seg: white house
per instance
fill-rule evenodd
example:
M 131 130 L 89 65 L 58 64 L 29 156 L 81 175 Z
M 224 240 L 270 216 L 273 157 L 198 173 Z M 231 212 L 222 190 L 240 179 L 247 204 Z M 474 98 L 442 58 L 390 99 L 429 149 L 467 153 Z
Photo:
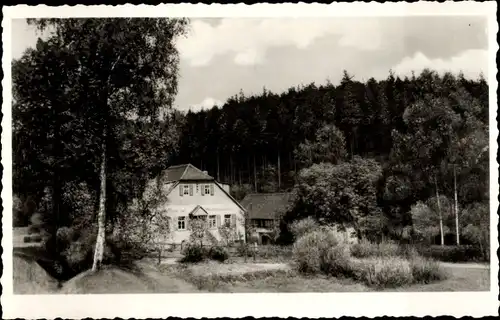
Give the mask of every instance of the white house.
M 222 225 L 230 225 L 235 232 L 235 241 L 245 241 L 245 210 L 229 193 L 229 186 L 218 182 L 214 178 L 190 164 L 185 164 L 168 167 L 153 183 L 160 184 L 161 193 L 166 199 L 161 209 L 171 220 L 171 236 L 167 244 L 173 244 L 178 245 L 189 240 L 191 232 L 189 226 L 190 218 L 200 218 L 206 221 L 208 230 L 217 240 L 221 240 L 219 229 Z

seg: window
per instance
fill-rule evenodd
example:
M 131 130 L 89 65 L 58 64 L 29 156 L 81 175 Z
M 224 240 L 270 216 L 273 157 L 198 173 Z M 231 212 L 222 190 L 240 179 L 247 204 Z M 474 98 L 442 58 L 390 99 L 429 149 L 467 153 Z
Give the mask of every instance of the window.
M 226 227 L 230 227 L 231 225 L 231 215 L 224 215 L 224 224 Z
M 183 184 L 183 195 L 189 195 L 189 185 L 185 184 L 184 186 Z
M 205 185 L 204 186 L 204 191 L 203 189 L 204 195 L 210 195 L 210 186 L 211 185 L 207 184 Z
M 210 215 L 209 218 L 209 228 L 212 229 L 216 228 L 217 223 L 216 220 L 216 216 L 214 215 Z
M 185 217 L 178 217 L 178 230 L 186 230 L 186 224 Z

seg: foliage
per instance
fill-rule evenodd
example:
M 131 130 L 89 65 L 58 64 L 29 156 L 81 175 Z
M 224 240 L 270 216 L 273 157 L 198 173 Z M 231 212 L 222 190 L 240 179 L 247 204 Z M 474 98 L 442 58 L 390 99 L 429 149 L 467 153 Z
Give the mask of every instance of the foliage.
M 357 232 L 366 233 L 368 230 L 362 222 L 369 217 L 380 217 L 381 213 L 377 205 L 376 184 L 381 174 L 380 164 L 373 160 L 356 157 L 350 161 L 335 165 L 327 163 L 316 164 L 306 169 L 301 170 L 295 192 L 297 196 L 292 209 L 285 218 L 291 221 L 309 216 L 326 223 L 335 223 L 341 225 L 354 226 Z
M 394 288 L 408 285 L 413 283 L 414 281 L 412 269 L 408 260 L 398 257 L 386 257 L 382 258 L 377 258 L 365 260 L 355 263 L 355 273 L 357 278 L 365 282 L 369 286 L 380 288 Z
M 484 261 L 488 261 L 488 256 L 484 256 L 484 255 L 480 247 L 476 246 L 466 246 L 462 245 L 460 246 L 426 246 L 418 247 L 418 251 L 422 256 L 445 262 L 463 262 Z
M 232 186 L 231 185 L 230 193 L 236 200 L 241 201 L 245 196 L 253 191 L 253 189 L 251 185 L 247 184 L 244 184 L 240 185 L 236 184 Z
M 350 252 L 353 257 L 358 258 L 365 258 L 374 257 L 387 258 L 401 255 L 400 247 L 397 244 L 388 242 L 375 243 L 365 240 L 363 240 L 355 244 L 351 245 Z
M 310 166 L 314 163 L 328 162 L 331 163 L 338 163 L 346 157 L 345 140 L 342 132 L 332 125 L 324 125 L 317 130 L 313 141 L 306 140 L 298 145 L 294 153 L 298 161 L 305 166 Z
M 175 148 L 171 147 L 175 139 L 171 116 L 168 112 L 176 93 L 178 69 L 178 53 L 175 47 L 175 39 L 184 33 L 187 23 L 186 19 L 28 19 L 29 23 L 41 30 L 49 30 L 48 38 L 37 42 L 36 48 L 27 50 L 19 60 L 13 61 L 13 160 L 14 192 L 25 198 L 31 197 L 35 199 L 50 237 L 48 250 L 62 255 L 62 249 L 57 247 L 56 232 L 61 226 L 73 227 L 91 219 L 97 208 L 100 181 L 107 181 L 105 205 L 107 220 L 112 222 L 125 212 L 130 200 L 141 194 L 148 176 L 161 170 Z M 87 217 L 72 215 L 80 202 L 65 198 L 65 189 L 84 183 L 90 190 L 89 195 L 93 202 L 90 209 L 81 214 Z M 104 178 L 99 175 L 100 163 L 107 163 Z M 48 205 L 39 205 L 43 196 L 49 197 Z M 42 194 L 48 187 L 50 191 L 48 195 Z M 86 224 L 86 228 L 97 225 Z
M 299 271 L 305 273 L 318 273 L 322 271 L 336 268 L 336 266 L 329 266 L 328 263 L 334 261 L 338 256 L 340 260 L 349 256 L 341 253 L 342 250 L 346 249 L 346 245 L 343 241 L 342 236 L 331 230 L 325 229 L 321 229 L 306 234 L 299 238 L 293 245 L 293 252 L 294 262 L 298 270 Z M 328 253 L 330 249 L 337 246 L 341 248 L 339 252 L 332 253 L 332 257 L 328 258 Z
M 436 260 L 420 257 L 416 257 L 409 260 L 413 278 L 414 282 L 427 284 L 432 282 L 445 280 L 447 277 L 447 275 Z
M 197 263 L 202 261 L 206 259 L 207 255 L 207 251 L 206 248 L 198 244 L 188 243 L 183 249 L 182 251 L 183 257 L 180 261 L 184 263 Z
M 310 217 L 306 217 L 306 218 L 292 222 L 290 225 L 290 230 L 295 238 L 296 239 L 297 239 L 310 232 L 317 230 L 320 226 L 319 224 L 314 218 Z
M 461 218 L 462 228 L 462 236 L 465 238 L 470 240 L 475 246 L 480 248 L 484 260 L 489 260 L 490 250 L 490 217 L 489 203 L 482 202 L 484 203 L 474 203 L 464 208 Z
M 212 246 L 209 251 L 208 253 L 208 257 L 213 260 L 220 261 L 218 262 L 223 262 L 227 260 L 229 258 L 229 254 L 227 250 L 223 247 L 219 246 Z

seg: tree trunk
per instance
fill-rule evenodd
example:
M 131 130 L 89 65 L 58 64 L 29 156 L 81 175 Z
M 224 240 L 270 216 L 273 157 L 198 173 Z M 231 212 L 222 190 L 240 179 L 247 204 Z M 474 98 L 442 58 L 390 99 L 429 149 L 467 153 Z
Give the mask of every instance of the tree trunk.
M 241 166 L 238 166 L 238 174 L 239 184 L 241 187 L 242 183 L 242 179 L 241 170 Z
M 265 172 L 265 158 L 263 155 L 262 157 L 261 169 L 262 173 L 262 179 L 264 178 Z
M 220 170 L 219 155 L 218 148 L 217 151 L 217 156 L 216 154 L 217 158 L 217 179 L 220 183 Z
M 253 159 L 254 175 L 254 189 L 256 193 L 257 191 L 257 180 L 256 167 L 255 152 L 253 155 Z
M 281 189 L 281 170 L 280 151 L 278 148 L 278 157 L 277 161 L 278 177 L 278 191 L 282 190 Z
M 101 181 L 100 190 L 99 206 L 98 219 L 98 229 L 96 241 L 92 271 L 99 270 L 102 264 L 103 257 L 104 253 L 105 237 L 106 201 L 106 155 L 107 157 L 106 148 L 106 138 L 102 144 L 102 156 L 100 172 L 100 183 Z
M 459 245 L 460 245 L 459 224 L 459 219 L 458 200 L 457 191 L 456 172 L 456 168 L 454 165 L 454 198 L 455 210 L 455 214 L 456 234 L 456 244 Z
M 441 242 L 440 245 L 443 246 L 444 246 L 444 236 L 443 225 L 443 221 L 440 203 L 439 193 L 438 189 L 437 180 L 436 176 L 434 176 L 435 185 L 436 189 L 436 193 L 438 209 L 439 220 L 440 230 L 440 238 Z

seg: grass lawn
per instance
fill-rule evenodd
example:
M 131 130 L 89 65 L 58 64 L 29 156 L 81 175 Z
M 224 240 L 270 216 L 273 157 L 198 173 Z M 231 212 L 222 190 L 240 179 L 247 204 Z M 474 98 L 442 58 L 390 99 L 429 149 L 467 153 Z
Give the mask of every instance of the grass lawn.
M 283 292 L 362 292 L 377 291 L 362 283 L 349 279 L 343 279 L 321 275 L 306 276 L 298 273 L 285 263 L 271 263 L 235 262 L 227 263 L 207 262 L 192 264 L 157 265 L 151 261 L 139 261 L 133 269 L 125 269 L 109 266 L 96 273 L 85 272 L 66 282 L 61 289 L 57 289 L 55 282 L 36 263 L 32 263 L 21 258 L 16 258 L 14 262 L 14 285 L 16 294 L 68 293 L 72 294 L 105 293 L 190 293 L 203 292 L 236 293 Z M 418 292 L 433 291 L 488 291 L 490 283 L 490 268 L 464 264 L 442 264 L 449 276 L 447 280 L 423 285 L 412 285 L 395 289 L 386 289 L 382 291 Z

